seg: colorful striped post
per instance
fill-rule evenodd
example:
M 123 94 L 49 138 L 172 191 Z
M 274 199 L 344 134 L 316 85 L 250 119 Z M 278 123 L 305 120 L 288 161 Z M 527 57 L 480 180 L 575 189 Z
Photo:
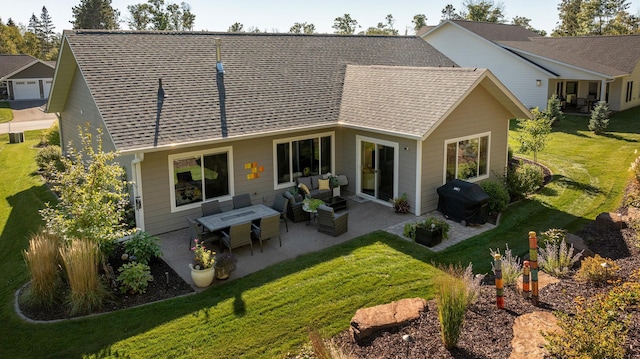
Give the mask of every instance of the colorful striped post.
M 496 303 L 498 309 L 504 309 L 504 290 L 503 286 L 502 269 L 501 256 L 498 252 L 494 256 L 495 281 L 496 289 Z
M 539 301 L 538 282 L 538 276 L 537 245 L 537 241 L 536 232 L 530 230 L 529 235 L 529 244 L 530 248 L 529 253 L 529 257 L 531 276 L 531 301 L 533 305 L 537 306 Z
M 525 299 L 529 299 L 531 295 L 530 280 L 530 262 L 525 260 L 523 263 L 523 274 L 522 285 L 523 295 Z

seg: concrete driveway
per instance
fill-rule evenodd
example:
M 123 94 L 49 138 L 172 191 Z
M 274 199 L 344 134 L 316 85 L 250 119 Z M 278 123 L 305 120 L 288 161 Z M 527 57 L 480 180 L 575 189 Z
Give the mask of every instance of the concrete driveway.
M 52 113 L 43 112 L 46 105 L 46 100 L 36 100 L 32 101 L 9 101 L 14 117 L 12 121 L 5 123 L 0 123 L 0 134 L 18 132 L 23 132 L 29 130 L 48 129 L 57 120 L 57 116 Z

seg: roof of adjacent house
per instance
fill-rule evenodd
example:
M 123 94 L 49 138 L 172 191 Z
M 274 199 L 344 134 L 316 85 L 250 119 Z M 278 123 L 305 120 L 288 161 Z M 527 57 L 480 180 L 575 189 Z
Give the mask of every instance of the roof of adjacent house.
M 216 38 L 220 39 L 221 59 L 225 70 L 226 112 L 229 138 L 265 134 L 280 131 L 328 127 L 337 123 L 347 65 L 372 65 L 430 67 L 451 67 L 457 65 L 418 37 L 219 33 L 192 32 L 186 33 L 163 32 L 98 31 L 65 31 L 64 41 L 73 55 L 117 149 L 131 151 L 178 144 L 204 142 L 221 139 L 220 103 L 216 83 Z M 48 111 L 59 112 L 64 109 L 65 96 L 56 96 L 54 92 L 66 93 L 71 82 L 55 79 Z M 157 99 L 159 78 L 165 94 L 157 127 Z
M 640 35 L 600 36 L 568 37 L 544 37 L 521 26 L 486 22 L 477 22 L 458 20 L 448 20 L 447 23 L 451 23 L 463 28 L 499 46 L 522 55 L 531 55 L 562 63 L 609 77 L 615 77 L 631 74 L 640 60 Z M 435 30 L 430 29 L 426 32 Z
M 429 133 L 455 109 L 457 105 L 481 83 L 485 84 L 486 89 L 517 117 L 528 117 L 528 112 L 498 80 L 486 69 L 377 66 L 364 66 L 348 65 L 340 113 L 340 123 L 347 126 L 366 129 L 371 128 L 383 131 L 400 133 L 405 136 L 424 139 Z M 488 83 L 481 82 L 487 78 Z
M 29 55 L 18 55 L 0 54 L 0 78 L 4 77 L 30 64 L 38 61 L 37 59 Z

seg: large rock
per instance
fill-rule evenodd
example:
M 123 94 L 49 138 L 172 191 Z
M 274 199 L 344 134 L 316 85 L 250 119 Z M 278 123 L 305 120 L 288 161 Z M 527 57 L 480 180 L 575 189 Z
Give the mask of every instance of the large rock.
M 513 338 L 511 343 L 512 349 L 509 359 L 531 359 L 538 358 L 543 359 L 548 353 L 544 347 L 546 341 L 540 332 L 550 333 L 562 330 L 557 326 L 557 320 L 553 314 L 548 312 L 537 311 L 535 312 L 524 314 L 515 319 L 513 327 Z
M 594 255 L 593 251 L 590 250 L 582 238 L 576 235 L 567 232 L 565 240 L 568 245 L 573 245 L 574 250 L 574 254 L 583 251 L 582 255 L 581 260 L 588 257 L 593 257 Z
M 419 298 L 410 298 L 368 308 L 362 308 L 357 311 L 351 321 L 351 325 L 350 330 L 355 341 L 359 341 L 369 336 L 379 330 L 393 327 L 408 323 L 412 320 L 419 318 L 420 314 L 425 310 L 427 304 L 426 300 Z

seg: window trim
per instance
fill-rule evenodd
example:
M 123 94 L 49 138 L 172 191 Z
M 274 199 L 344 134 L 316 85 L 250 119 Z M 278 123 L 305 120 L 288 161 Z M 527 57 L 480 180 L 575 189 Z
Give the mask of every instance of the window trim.
M 443 167 L 443 184 L 447 183 L 447 146 L 452 143 L 457 143 L 461 141 L 473 139 L 478 139 L 480 144 L 481 143 L 480 139 L 485 136 L 488 137 L 487 152 L 487 167 L 486 174 L 478 176 L 472 178 L 464 179 L 464 181 L 475 182 L 483 180 L 489 178 L 491 166 L 490 167 L 491 151 L 491 131 L 485 132 L 451 139 L 445 140 L 444 144 Z M 456 171 L 455 178 L 457 178 L 458 166 L 458 156 L 456 155 Z M 457 154 L 458 146 L 456 146 L 456 152 Z
M 227 146 L 225 147 L 221 147 L 197 151 L 184 152 L 168 155 L 169 192 L 170 196 L 171 213 L 200 208 L 202 203 L 205 202 L 203 190 L 203 200 L 200 202 L 193 203 L 180 206 L 176 206 L 175 195 L 175 190 L 174 171 L 173 164 L 174 160 L 179 159 L 200 156 L 202 159 L 204 156 L 225 153 L 227 153 L 228 159 L 229 195 L 214 198 L 221 201 L 231 200 L 234 194 L 234 183 L 233 148 L 232 146 Z
M 633 98 L 633 83 L 634 81 L 630 80 L 632 81 L 627 81 L 625 103 L 631 102 Z
M 306 135 L 302 135 L 293 137 L 281 138 L 273 140 L 272 146 L 273 164 L 274 168 L 273 175 L 274 190 L 286 189 L 296 185 L 292 177 L 293 159 L 291 155 L 289 159 L 290 177 L 290 182 L 278 183 L 278 171 L 276 170 L 278 166 L 277 145 L 285 143 L 289 143 L 289 153 L 292 154 L 291 142 L 296 141 L 313 139 L 317 138 L 321 144 L 321 137 L 330 137 L 331 141 L 331 168 L 330 172 L 334 173 L 335 169 L 335 131 L 328 131 L 330 132 L 325 132 Z

